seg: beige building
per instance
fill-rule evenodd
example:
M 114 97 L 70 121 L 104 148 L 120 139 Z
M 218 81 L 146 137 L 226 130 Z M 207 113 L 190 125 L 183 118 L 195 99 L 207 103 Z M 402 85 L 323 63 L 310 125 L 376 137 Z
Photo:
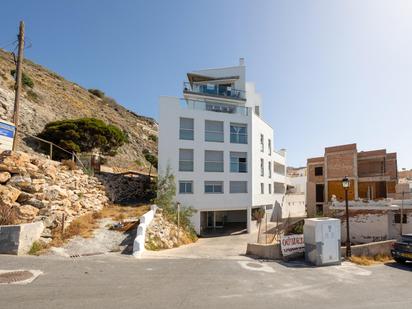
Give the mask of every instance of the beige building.
M 390 197 L 396 197 L 396 184 L 398 183 L 397 162 L 397 153 L 387 153 L 386 149 L 358 152 L 356 144 L 343 145 L 325 148 L 324 156 L 307 159 L 307 209 L 308 217 L 320 215 L 329 215 L 328 203 L 332 202 L 332 197 L 336 197 L 337 201 L 344 201 L 344 190 L 342 186 L 342 181 L 343 177 L 348 176 L 351 184 L 348 193 L 349 200 L 378 200 Z

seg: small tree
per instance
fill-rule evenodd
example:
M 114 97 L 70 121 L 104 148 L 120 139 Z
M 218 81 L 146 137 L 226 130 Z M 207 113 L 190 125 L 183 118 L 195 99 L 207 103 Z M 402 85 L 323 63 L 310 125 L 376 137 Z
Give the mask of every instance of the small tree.
M 157 196 L 154 200 L 154 203 L 158 206 L 163 209 L 164 214 L 167 218 L 169 220 L 177 224 L 177 208 L 174 199 L 176 193 L 175 176 L 171 173 L 170 166 L 167 166 L 166 171 L 164 175 L 159 175 L 158 179 L 157 190 Z M 179 214 L 180 218 L 180 224 L 182 228 L 189 232 L 189 233 L 193 239 L 196 239 L 196 234 L 190 221 L 190 217 L 197 211 L 193 207 L 187 206 L 181 206 Z
M 39 135 L 39 137 L 54 143 L 69 151 L 80 152 L 89 152 L 95 149 L 97 149 L 104 155 L 112 156 L 116 154 L 117 149 L 127 142 L 127 135 L 117 127 L 105 123 L 101 120 L 93 118 L 82 118 L 80 119 L 72 119 L 52 122 L 47 124 L 43 130 Z M 60 152 L 58 154 L 62 159 L 67 156 Z

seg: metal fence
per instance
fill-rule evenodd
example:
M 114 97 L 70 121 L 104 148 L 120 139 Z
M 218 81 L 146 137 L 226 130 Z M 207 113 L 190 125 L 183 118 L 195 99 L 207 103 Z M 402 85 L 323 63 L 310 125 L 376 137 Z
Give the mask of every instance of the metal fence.
M 71 160 L 75 162 L 84 169 L 85 167 L 84 165 L 75 152 L 65 149 L 58 145 L 54 144 L 54 143 L 22 131 L 19 130 L 18 133 L 19 137 L 24 136 L 23 138 L 19 138 L 20 142 L 24 142 L 27 146 L 31 148 L 37 152 L 47 155 L 49 159 L 54 160 L 53 157 L 56 159 L 56 155 L 55 154 L 56 150 L 61 151 L 67 154 Z M 55 160 L 58 161 L 60 160 Z

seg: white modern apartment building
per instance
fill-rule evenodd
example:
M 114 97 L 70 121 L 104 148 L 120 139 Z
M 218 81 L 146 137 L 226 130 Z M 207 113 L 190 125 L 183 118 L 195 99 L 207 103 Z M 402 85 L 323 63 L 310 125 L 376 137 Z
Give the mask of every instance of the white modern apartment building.
M 175 200 L 185 206 L 192 206 L 198 211 L 192 218 L 192 222 L 198 234 L 211 229 L 217 230 L 221 228 L 239 227 L 246 228 L 249 232 L 256 227 L 255 215 L 258 208 L 264 208 L 270 216 L 276 206 L 281 205 L 285 190 L 285 151 L 275 152 L 274 147 L 273 130 L 262 118 L 262 108 L 260 96 L 256 93 L 254 84 L 245 82 L 245 67 L 242 58 L 238 66 L 196 71 L 187 74 L 188 82 L 184 82 L 183 98 L 171 97 L 160 97 L 159 138 L 159 175 L 163 174 L 168 166 L 175 177 L 177 190 Z

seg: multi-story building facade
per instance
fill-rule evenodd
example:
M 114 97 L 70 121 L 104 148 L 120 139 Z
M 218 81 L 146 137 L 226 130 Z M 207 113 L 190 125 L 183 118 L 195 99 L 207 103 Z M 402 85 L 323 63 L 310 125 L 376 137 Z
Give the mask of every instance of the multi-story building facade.
M 356 144 L 350 144 L 338 146 L 325 148 L 325 153 L 323 157 L 311 158 L 307 160 L 307 211 L 309 218 L 318 215 L 329 215 L 329 205 L 334 196 L 339 202 L 344 200 L 345 194 L 342 184 L 343 177 L 347 176 L 350 180 L 350 187 L 348 191 L 348 198 L 350 201 L 359 200 L 377 200 L 396 196 L 396 184 L 398 183 L 397 162 L 397 153 L 387 153 L 385 149 L 358 152 Z
M 160 176 L 169 167 L 175 177 L 177 190 L 175 200 L 183 205 L 194 207 L 198 211 L 192 218 L 192 222 L 198 235 L 209 228 L 216 229 L 232 225 L 243 226 L 250 232 L 255 226 L 253 222 L 255 209 L 263 207 L 270 215 L 276 203 L 280 204 L 285 191 L 285 151 L 274 151 L 273 130 L 261 117 L 262 112 L 260 96 L 255 92 L 254 84 L 245 82 L 245 67 L 242 59 L 238 66 L 197 71 L 186 74 L 189 80 L 184 84 L 183 99 L 175 97 L 160 97 L 159 138 L 159 170 Z

